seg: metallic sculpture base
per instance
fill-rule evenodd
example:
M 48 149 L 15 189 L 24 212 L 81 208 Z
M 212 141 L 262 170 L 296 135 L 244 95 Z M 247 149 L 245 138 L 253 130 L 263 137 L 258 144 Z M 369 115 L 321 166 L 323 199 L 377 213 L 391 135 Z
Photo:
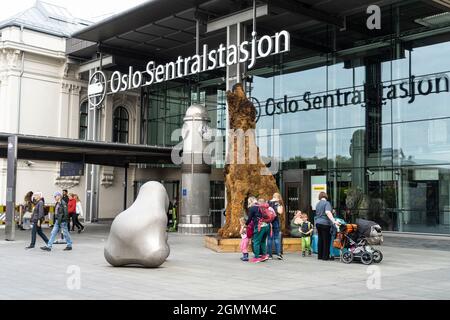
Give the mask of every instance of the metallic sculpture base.
M 188 214 L 182 216 L 180 223 L 178 226 L 178 230 L 180 234 L 191 235 L 205 235 L 212 234 L 214 231 L 213 225 L 212 225 L 210 216 L 206 216 L 199 214 Z
M 166 213 L 169 206 L 169 199 L 166 191 L 163 185 L 157 182 L 149 182 L 142 187 L 134 204 L 128 209 L 117 216 L 112 225 L 110 234 L 104 250 L 105 259 L 113 266 L 117 267 L 132 266 L 140 266 L 148 268 L 156 268 L 162 265 L 166 260 L 170 253 L 170 249 L 168 243 L 168 235 L 166 230 L 167 224 L 167 217 Z
M 180 234 L 189 235 L 209 235 L 213 233 L 214 229 L 212 224 L 180 224 L 178 227 L 178 231 Z

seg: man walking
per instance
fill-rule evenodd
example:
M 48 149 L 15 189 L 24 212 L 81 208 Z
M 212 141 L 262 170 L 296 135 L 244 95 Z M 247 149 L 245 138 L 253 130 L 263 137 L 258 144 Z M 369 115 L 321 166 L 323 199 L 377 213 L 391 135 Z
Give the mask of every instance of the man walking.
M 38 192 L 34 194 L 35 205 L 31 219 L 32 227 L 32 235 L 31 244 L 25 249 L 34 249 L 36 242 L 36 234 L 38 234 L 46 244 L 49 242 L 47 236 L 43 233 L 42 228 L 42 224 L 44 220 L 45 216 L 44 205 L 42 194 Z
M 69 196 L 68 190 L 64 189 L 62 192 L 62 200 L 67 204 L 65 205 L 69 206 L 70 197 Z M 71 227 L 70 222 L 70 213 L 69 215 L 68 226 L 68 227 L 69 232 Z M 63 235 L 61 232 L 61 239 L 63 239 Z
M 64 237 L 67 243 L 67 247 L 63 251 L 72 251 L 72 241 L 68 229 L 68 224 L 69 218 L 67 204 L 62 198 L 62 194 L 60 192 L 56 192 L 54 196 L 56 203 L 55 212 L 56 222 L 54 226 L 49 240 L 47 246 L 41 248 L 42 250 L 47 251 L 51 251 L 53 245 L 60 230 L 62 230 L 64 234 Z

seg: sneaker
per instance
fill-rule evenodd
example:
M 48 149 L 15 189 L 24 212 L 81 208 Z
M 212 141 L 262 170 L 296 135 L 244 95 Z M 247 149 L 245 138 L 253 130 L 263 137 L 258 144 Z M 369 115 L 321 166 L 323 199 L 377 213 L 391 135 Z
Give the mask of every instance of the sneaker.
M 44 251 L 51 252 L 52 249 L 49 248 L 45 246 L 46 247 L 41 247 L 40 249 Z
M 33 249 L 36 247 L 34 246 L 29 246 L 24 249 L 28 250 Z
M 67 247 L 62 251 L 72 251 L 72 247 Z
M 278 255 L 277 258 L 277 259 L 281 261 L 284 260 L 283 256 L 282 255 Z
M 84 226 L 81 230 L 81 232 L 79 230 L 79 233 L 82 233 L 85 231 L 85 227 Z
M 312 256 L 312 252 L 310 250 L 308 253 L 308 256 Z
M 261 261 L 264 262 L 269 260 L 269 255 L 265 255 L 261 257 Z
M 240 259 L 242 260 L 240 261 L 247 262 L 249 261 L 249 255 L 247 254 L 243 254 L 243 255 Z
M 302 252 L 302 257 L 306 257 L 306 252 Z
M 273 256 L 269 255 L 269 259 L 268 257 L 269 260 L 273 260 Z
M 256 263 L 254 264 L 258 263 L 261 263 L 262 261 L 262 259 L 258 258 L 254 258 L 249 261 L 252 263 Z

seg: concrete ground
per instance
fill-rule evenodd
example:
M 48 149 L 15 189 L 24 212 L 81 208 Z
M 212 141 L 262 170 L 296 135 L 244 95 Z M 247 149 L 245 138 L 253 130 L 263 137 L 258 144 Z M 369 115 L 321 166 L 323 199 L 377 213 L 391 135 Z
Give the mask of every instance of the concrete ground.
M 358 263 L 347 265 L 340 262 L 325 262 L 310 258 L 303 258 L 296 254 L 286 254 L 284 262 L 272 261 L 256 265 L 241 262 L 238 254 L 218 254 L 210 251 L 203 246 L 203 237 L 193 237 L 170 234 L 171 254 L 167 262 L 159 269 L 115 268 L 109 266 L 103 256 L 103 248 L 110 227 L 106 225 L 88 225 L 86 233 L 74 236 L 74 252 L 63 252 L 64 245 L 56 245 L 50 254 L 37 249 L 30 251 L 24 249 L 29 243 L 30 232 L 17 231 L 17 242 L 0 241 L 0 299 L 101 299 L 176 299 L 187 300 L 222 299 L 231 300 L 310 299 L 450 299 L 450 254 L 448 250 L 450 239 L 444 237 L 433 247 L 427 247 L 427 240 L 410 237 L 386 236 L 386 245 L 381 248 L 386 259 L 380 264 L 368 267 Z M 39 238 L 38 246 L 43 245 Z M 4 230 L 0 230 L 2 239 Z

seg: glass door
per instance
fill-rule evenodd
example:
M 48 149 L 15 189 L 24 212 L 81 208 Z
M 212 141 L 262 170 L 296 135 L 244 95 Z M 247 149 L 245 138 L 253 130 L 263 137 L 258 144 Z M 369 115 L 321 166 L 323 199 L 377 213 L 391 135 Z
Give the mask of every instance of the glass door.
M 286 206 L 287 218 L 286 223 L 288 227 L 295 214 L 295 212 L 300 209 L 300 183 L 286 183 L 285 188 L 285 192 Z

